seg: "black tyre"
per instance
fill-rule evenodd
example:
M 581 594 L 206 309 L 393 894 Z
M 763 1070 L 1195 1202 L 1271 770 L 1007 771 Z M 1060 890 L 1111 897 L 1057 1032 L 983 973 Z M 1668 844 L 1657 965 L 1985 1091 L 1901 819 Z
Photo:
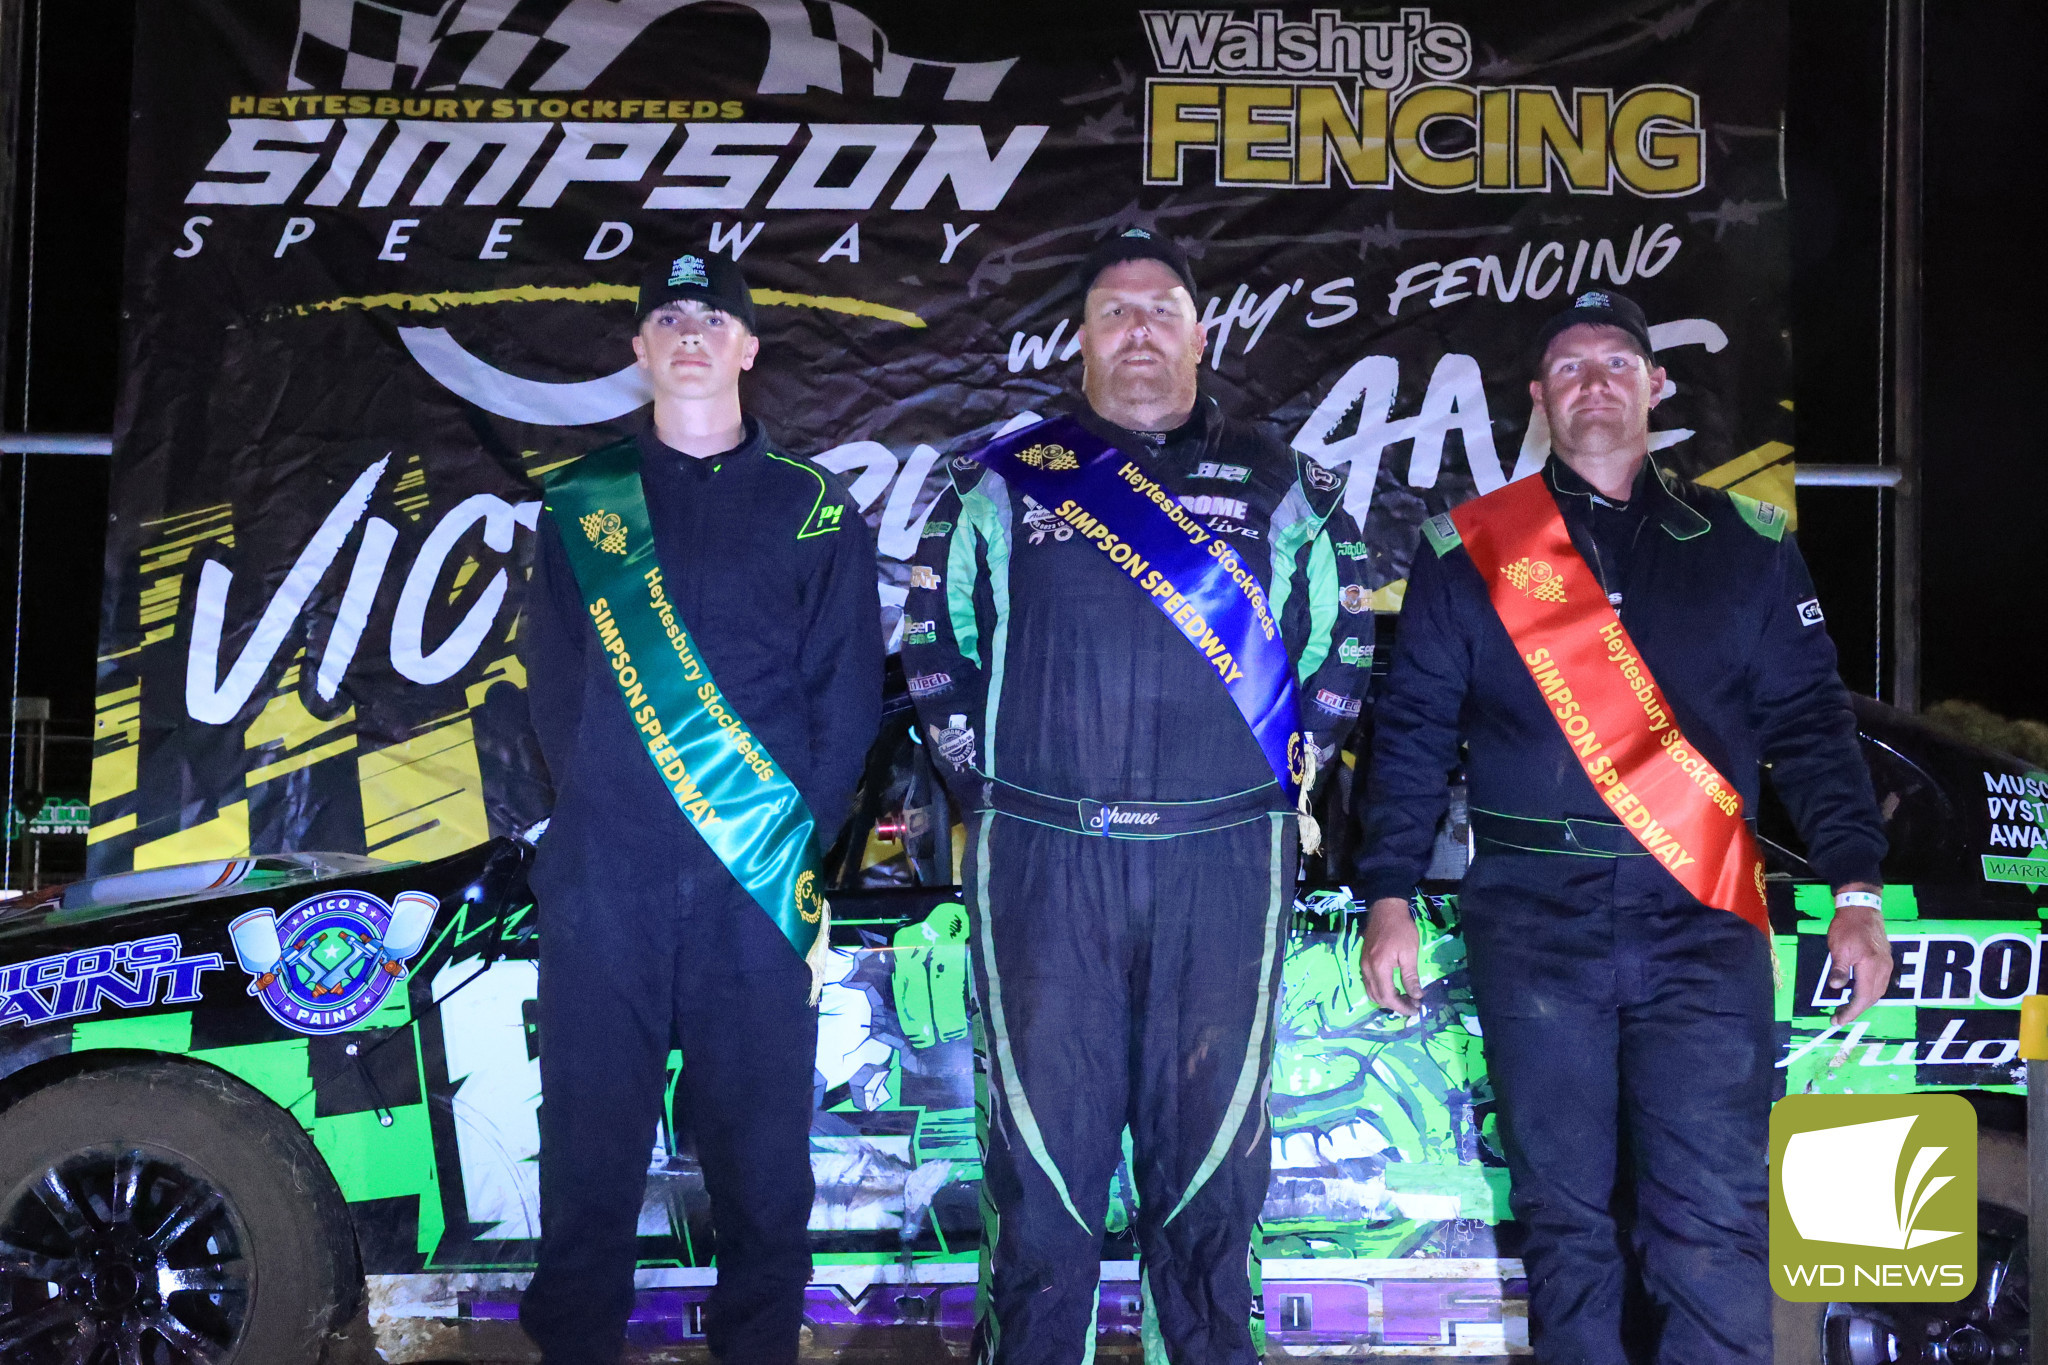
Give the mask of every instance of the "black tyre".
M 128 1063 L 60 1081 L 0 1111 L 0 1361 L 13 1365 L 313 1365 L 327 1333 L 355 1306 L 361 1278 L 346 1205 L 307 1138 L 288 1115 L 239 1082 L 190 1063 L 157 1060 Z

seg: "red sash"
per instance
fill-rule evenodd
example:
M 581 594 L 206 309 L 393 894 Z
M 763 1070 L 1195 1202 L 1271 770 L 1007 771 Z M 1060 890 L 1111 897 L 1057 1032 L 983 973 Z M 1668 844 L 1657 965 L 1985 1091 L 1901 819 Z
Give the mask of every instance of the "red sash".
M 1577 550 L 1543 476 L 1522 479 L 1449 513 L 1465 548 L 1487 585 L 1492 604 L 1590 781 L 1618 820 L 1701 902 L 1736 914 L 1769 936 L 1761 853 L 1742 815 L 1740 793 L 1682 736 L 1662 690 Z

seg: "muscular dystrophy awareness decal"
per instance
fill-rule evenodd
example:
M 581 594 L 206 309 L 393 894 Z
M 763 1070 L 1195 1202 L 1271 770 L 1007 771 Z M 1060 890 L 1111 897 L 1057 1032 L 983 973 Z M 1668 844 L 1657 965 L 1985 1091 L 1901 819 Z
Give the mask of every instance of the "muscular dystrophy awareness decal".
M 975 457 L 1078 532 L 1123 571 L 1208 661 L 1255 736 L 1290 804 L 1297 799 L 1308 763 L 1298 725 L 1295 685 L 1283 638 L 1259 578 L 1228 543 L 1208 529 L 1144 471 L 1142 465 L 1094 435 L 1072 417 L 1057 416 L 985 445 Z
M 1682 734 L 1658 684 L 1574 545 L 1544 478 L 1525 478 L 1454 510 L 1425 528 L 1438 545 L 1458 536 L 1488 588 L 1492 604 L 1590 781 L 1618 818 L 1685 888 L 1704 903 L 1736 914 L 1770 936 L 1761 854 L 1744 820 L 1739 793 Z
M 812 816 L 802 796 L 721 693 L 666 592 L 648 519 L 634 442 L 628 440 L 597 450 L 549 481 L 547 503 L 621 696 L 679 810 L 800 955 L 814 964 L 814 1001 L 817 987 L 815 951 L 827 943 L 827 919 Z
M 277 1021 L 297 1032 L 315 1035 L 333 1034 L 354 1026 L 380 1006 L 394 983 L 405 975 L 407 964 L 423 947 L 440 905 L 436 897 L 415 890 L 399 894 L 390 905 L 367 893 L 349 889 L 305 899 L 280 916 L 266 907 L 234 919 L 228 927 L 240 967 L 252 977 L 248 989 Z

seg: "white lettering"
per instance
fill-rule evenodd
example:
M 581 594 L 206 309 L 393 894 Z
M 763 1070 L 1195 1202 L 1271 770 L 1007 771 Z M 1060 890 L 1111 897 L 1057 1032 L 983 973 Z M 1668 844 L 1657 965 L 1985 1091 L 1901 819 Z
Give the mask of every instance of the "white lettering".
M 262 147 L 266 141 L 318 146 L 328 140 L 334 119 L 294 121 L 262 119 L 229 119 L 229 136 L 205 166 L 208 173 L 231 175 L 262 175 L 259 181 L 199 181 L 184 198 L 188 204 L 236 204 L 257 205 L 284 204 L 319 158 L 319 153 L 279 150 Z
M 501 566 L 463 619 L 436 650 L 425 652 L 422 639 L 428 605 L 434 597 L 445 563 L 468 529 L 479 521 L 484 523 L 483 543 L 503 555 L 511 549 L 514 524 L 535 528 L 542 504 L 536 500 L 514 505 L 492 494 L 476 494 L 464 500 L 444 516 L 428 536 L 407 576 L 394 614 L 391 637 L 391 662 L 396 671 L 413 682 L 433 685 L 454 675 L 471 660 L 493 623 L 508 589 L 508 575 Z
M 553 207 L 564 190 L 572 183 L 640 181 L 669 137 L 672 125 L 665 123 L 568 123 L 561 124 L 562 136 L 548 162 L 519 201 L 522 207 Z M 598 148 L 618 149 L 615 155 L 593 156 Z
M 335 504 L 293 564 L 223 679 L 218 672 L 220 647 L 225 630 L 227 599 L 234 574 L 213 558 L 202 566 L 195 602 L 186 674 L 186 710 L 193 721 L 221 726 L 233 721 L 266 673 L 276 651 L 368 505 L 370 495 L 389 463 L 389 455 L 366 468 Z

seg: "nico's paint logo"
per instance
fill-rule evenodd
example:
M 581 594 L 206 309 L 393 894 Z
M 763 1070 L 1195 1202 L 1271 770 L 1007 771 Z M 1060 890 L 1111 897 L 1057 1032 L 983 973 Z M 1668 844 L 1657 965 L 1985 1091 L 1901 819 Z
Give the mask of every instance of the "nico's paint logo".
M 365 892 L 343 891 L 306 899 L 281 915 L 263 908 L 238 917 L 228 927 L 240 967 L 253 978 L 248 989 L 277 1021 L 302 1034 L 330 1034 L 350 1028 L 375 1010 L 423 947 L 439 907 L 437 898 L 418 891 L 401 892 L 390 905 Z
M 1771 1276 L 1778 1295 L 1792 1301 L 1951 1301 L 1962 1298 L 1976 1282 L 1976 1116 L 1967 1102 L 1952 1094 L 1864 1096 L 1792 1095 L 1775 1106 L 1771 1122 Z
M 674 259 L 667 283 L 670 287 L 693 286 L 703 288 L 710 288 L 704 260 L 696 255 L 687 254 Z

